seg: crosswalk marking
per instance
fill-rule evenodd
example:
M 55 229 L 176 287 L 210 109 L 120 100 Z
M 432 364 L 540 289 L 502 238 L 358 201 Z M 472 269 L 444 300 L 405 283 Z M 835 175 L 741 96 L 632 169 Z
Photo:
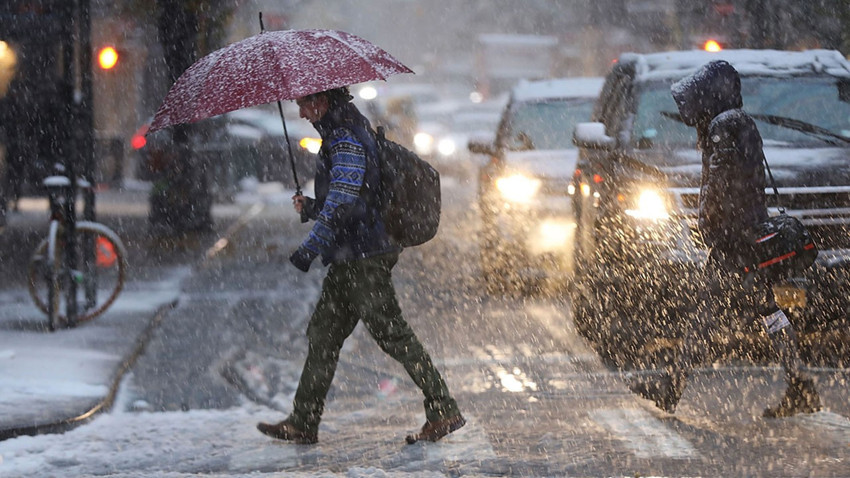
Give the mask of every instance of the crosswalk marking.
M 640 409 L 601 409 L 590 412 L 590 417 L 604 428 L 639 458 L 655 458 L 662 457 L 678 459 L 688 459 L 700 456 L 694 447 L 685 439 L 647 412 Z

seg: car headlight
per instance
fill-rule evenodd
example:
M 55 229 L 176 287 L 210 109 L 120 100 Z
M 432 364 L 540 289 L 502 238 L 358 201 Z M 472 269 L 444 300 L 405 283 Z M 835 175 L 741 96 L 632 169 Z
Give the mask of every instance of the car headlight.
M 373 100 L 378 96 L 378 92 L 376 88 L 372 86 L 364 86 L 359 90 L 358 94 L 361 99 L 366 100 Z
M 299 146 L 313 154 L 317 154 L 321 148 L 322 140 L 319 138 L 303 137 L 299 142 Z
M 540 188 L 542 183 L 539 179 L 530 177 L 520 174 L 499 178 L 496 182 L 496 186 L 504 198 L 512 202 L 523 203 L 528 203 L 536 195 Z
M 432 153 L 434 140 L 433 136 L 427 133 L 423 132 L 419 132 L 414 135 L 413 141 L 415 149 L 418 154 L 422 155 L 426 155 Z
M 437 149 L 439 153 L 443 156 L 449 156 L 455 153 L 456 149 L 456 145 L 453 139 L 449 138 L 443 138 L 438 142 Z
M 661 220 L 669 219 L 669 213 L 667 205 L 663 195 L 659 191 L 652 189 L 644 189 L 639 192 L 635 204 L 636 208 L 632 209 L 626 209 L 625 213 L 630 216 L 640 219 Z

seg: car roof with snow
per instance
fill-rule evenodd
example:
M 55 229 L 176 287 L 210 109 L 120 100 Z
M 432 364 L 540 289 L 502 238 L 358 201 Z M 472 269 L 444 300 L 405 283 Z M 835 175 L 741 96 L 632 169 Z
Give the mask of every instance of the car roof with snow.
M 511 96 L 513 102 L 535 101 L 548 99 L 569 98 L 589 98 L 594 99 L 598 97 L 604 82 L 604 78 L 588 77 L 574 77 L 543 80 L 522 80 L 512 89 Z
M 711 60 L 722 59 L 728 61 L 742 76 L 803 76 L 823 74 L 846 78 L 850 78 L 850 63 L 838 51 L 822 49 L 799 51 L 758 50 L 741 49 L 739 50 L 724 50 L 720 52 L 708 52 L 701 50 L 664 52 L 643 54 L 633 53 L 623 53 L 617 61 L 622 64 L 633 64 L 635 68 L 635 76 L 638 81 L 666 80 L 682 78 L 692 73 Z

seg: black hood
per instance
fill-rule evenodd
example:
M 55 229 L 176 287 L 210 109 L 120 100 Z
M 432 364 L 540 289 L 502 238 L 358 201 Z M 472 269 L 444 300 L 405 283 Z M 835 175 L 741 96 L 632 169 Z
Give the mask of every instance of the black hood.
M 741 82 L 738 73 L 728 62 L 721 60 L 715 60 L 706 64 L 693 74 L 684 78 L 672 85 L 671 89 L 672 95 L 678 107 L 683 122 L 690 126 L 707 123 L 719 114 L 725 111 L 742 107 Z

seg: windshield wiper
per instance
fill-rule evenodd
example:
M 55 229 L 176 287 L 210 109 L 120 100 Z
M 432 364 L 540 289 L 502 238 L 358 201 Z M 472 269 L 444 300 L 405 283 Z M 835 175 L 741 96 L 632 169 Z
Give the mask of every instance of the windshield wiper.
M 831 141 L 827 139 L 828 138 L 841 141 L 846 144 L 850 144 L 850 139 L 835 133 L 825 128 L 792 118 L 772 115 L 756 114 L 749 114 L 755 119 L 771 124 L 810 134 L 823 136 L 827 137 L 822 139 L 829 144 L 837 145 L 836 141 Z
M 660 111 L 659 114 L 664 117 L 677 121 L 684 124 L 684 122 L 679 113 L 677 112 Z
M 814 135 L 818 135 L 820 139 L 832 145 L 839 144 L 833 140 L 838 140 L 846 144 L 850 144 L 850 138 L 839 135 L 825 128 L 792 118 L 772 115 L 749 113 L 752 118 L 771 124 Z M 674 113 L 661 110 L 660 115 L 673 120 L 684 123 L 679 113 Z

